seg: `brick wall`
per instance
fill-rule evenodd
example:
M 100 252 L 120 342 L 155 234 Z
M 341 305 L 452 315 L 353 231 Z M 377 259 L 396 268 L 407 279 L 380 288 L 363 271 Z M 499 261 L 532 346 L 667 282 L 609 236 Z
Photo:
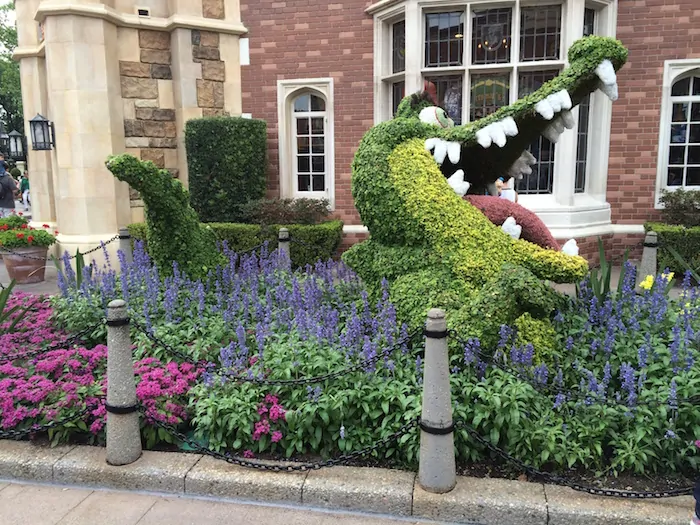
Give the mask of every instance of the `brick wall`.
M 251 65 L 242 67 L 243 111 L 268 122 L 269 171 L 268 189 L 271 196 L 279 196 L 277 110 L 277 80 L 332 77 L 334 81 L 335 153 L 335 180 L 336 216 L 348 224 L 359 224 L 360 220 L 353 203 L 350 190 L 350 167 L 356 147 L 363 135 L 373 124 L 373 18 L 364 13 L 364 9 L 372 3 L 365 0 L 285 0 L 241 0 L 242 21 L 249 31 Z
M 628 64 L 617 74 L 621 97 L 613 106 L 609 171 L 607 198 L 612 205 L 612 223 L 641 224 L 646 220 L 658 218 L 658 212 L 653 210 L 657 169 L 659 127 L 662 95 L 664 60 L 700 57 L 700 2 L 696 0 L 623 0 L 618 3 L 618 19 L 617 36 L 629 50 Z

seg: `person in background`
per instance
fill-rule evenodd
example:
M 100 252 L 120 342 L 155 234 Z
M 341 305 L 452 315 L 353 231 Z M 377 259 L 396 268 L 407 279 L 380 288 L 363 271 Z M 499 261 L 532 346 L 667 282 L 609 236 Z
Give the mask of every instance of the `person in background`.
M 4 156 L 0 155 L 0 217 L 8 217 L 15 214 L 15 194 L 18 189 L 14 180 L 7 169 L 7 164 L 4 160 Z
M 26 169 L 21 180 L 20 186 L 20 190 L 25 211 L 29 211 L 30 197 L 30 185 L 28 176 L 28 172 Z
M 512 202 L 517 203 L 518 201 L 518 195 L 513 186 L 514 186 L 515 178 L 510 178 L 506 182 L 502 176 L 496 183 L 496 185 L 499 191 L 499 197 L 509 200 Z

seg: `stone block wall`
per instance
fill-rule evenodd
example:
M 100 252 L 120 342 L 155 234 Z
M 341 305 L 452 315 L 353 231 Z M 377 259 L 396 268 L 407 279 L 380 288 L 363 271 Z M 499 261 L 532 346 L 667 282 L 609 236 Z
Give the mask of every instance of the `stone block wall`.
M 221 60 L 220 45 L 220 34 L 211 32 L 192 30 L 192 53 L 193 61 L 202 65 L 202 77 L 196 81 L 198 107 L 202 109 L 203 117 L 214 116 L 223 116 L 229 114 L 224 110 L 225 104 L 224 84 L 226 79 L 225 62 Z
M 159 168 L 168 169 L 174 177 L 178 177 L 177 134 L 173 94 L 170 44 L 171 40 L 170 33 L 162 31 L 138 30 L 138 61 L 120 60 L 121 91 L 124 109 L 124 125 L 126 152 L 145 160 L 153 161 Z M 131 195 L 132 207 L 141 206 L 138 194 L 132 190 Z

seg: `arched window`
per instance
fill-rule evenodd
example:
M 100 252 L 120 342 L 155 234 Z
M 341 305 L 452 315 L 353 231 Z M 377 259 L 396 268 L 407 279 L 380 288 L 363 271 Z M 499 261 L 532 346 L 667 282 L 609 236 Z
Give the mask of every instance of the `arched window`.
M 326 116 L 326 103 L 324 98 L 317 94 L 309 92 L 297 96 L 293 101 L 292 135 L 293 139 L 294 192 L 300 196 L 325 195 L 328 186 L 327 181 L 327 164 L 326 153 L 327 149 Z
M 700 187 L 700 70 L 695 70 L 691 74 L 675 80 L 671 86 L 670 101 L 670 112 L 666 124 L 668 131 L 666 147 L 668 151 L 668 159 L 666 173 L 666 187 Z

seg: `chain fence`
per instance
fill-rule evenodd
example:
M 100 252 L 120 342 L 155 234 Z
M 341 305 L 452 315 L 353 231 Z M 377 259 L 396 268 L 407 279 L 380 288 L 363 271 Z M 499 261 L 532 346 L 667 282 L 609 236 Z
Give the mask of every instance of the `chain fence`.
M 26 259 L 33 260 L 42 261 L 46 261 L 51 259 L 46 257 L 37 257 L 22 253 L 20 253 L 4 247 L 0 247 L 0 253 L 5 253 Z M 83 256 L 91 254 L 98 251 L 102 249 L 106 246 L 119 239 L 120 239 L 120 235 L 116 235 L 110 239 L 106 241 L 102 242 L 97 246 L 84 252 L 79 253 Z M 77 258 L 79 255 L 72 255 L 67 258 L 72 260 Z
M 68 338 L 62 342 L 53 344 L 45 348 L 41 348 L 27 352 L 9 355 L 0 356 L 0 365 L 2 365 L 13 362 L 17 360 L 23 360 L 32 359 L 49 353 L 58 350 L 68 349 L 79 342 L 83 341 L 84 336 L 96 330 L 99 326 L 91 326 L 82 330 L 75 335 Z
M 34 425 L 28 428 L 19 430 L 9 429 L 11 430 L 4 430 L 0 428 L 0 439 L 6 439 L 17 440 L 25 438 L 29 435 L 46 432 L 51 429 L 63 426 L 67 424 L 77 422 L 87 416 L 93 409 L 92 407 L 87 407 L 87 406 L 79 412 L 73 415 L 58 419 L 42 425 Z

